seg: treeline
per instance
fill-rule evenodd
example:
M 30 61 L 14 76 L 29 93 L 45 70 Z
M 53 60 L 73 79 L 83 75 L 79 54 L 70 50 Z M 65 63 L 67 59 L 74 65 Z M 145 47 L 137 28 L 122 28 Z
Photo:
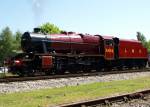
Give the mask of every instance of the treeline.
M 13 34 L 9 27 L 7 27 L 5 28 L 0 31 L 0 65 L 2 65 L 4 60 L 9 57 L 14 55 L 20 51 L 21 51 L 20 40 L 21 42 L 21 37 L 22 33 L 19 31 L 17 31 L 17 32 Z

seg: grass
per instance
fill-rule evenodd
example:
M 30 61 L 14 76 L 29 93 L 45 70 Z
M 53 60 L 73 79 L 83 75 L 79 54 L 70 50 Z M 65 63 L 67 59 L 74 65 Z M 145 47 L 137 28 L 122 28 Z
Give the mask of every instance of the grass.
M 5 77 L 5 73 L 0 73 L 0 78 L 1 78 Z
M 8 77 L 9 75 L 9 77 L 12 76 L 17 76 L 17 75 L 9 73 L 0 73 L 0 78 Z
M 60 104 L 73 102 L 74 101 L 78 101 L 92 99 L 100 97 L 103 97 L 116 94 L 123 93 L 132 92 L 138 90 L 144 89 L 146 88 L 150 88 L 150 77 L 141 77 L 143 78 L 139 78 L 131 80 L 114 81 L 110 82 L 103 82 L 88 84 L 84 85 L 72 86 L 60 87 L 62 88 L 47 89 L 37 90 L 29 92 L 24 92 L 8 94 L 0 94 L 0 107 L 46 107 Z

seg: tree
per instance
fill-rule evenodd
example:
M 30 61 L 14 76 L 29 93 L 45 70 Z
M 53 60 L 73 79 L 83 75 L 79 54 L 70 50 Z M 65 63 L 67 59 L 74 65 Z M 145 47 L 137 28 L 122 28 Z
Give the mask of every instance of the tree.
M 12 47 L 13 39 L 12 35 L 13 37 L 13 35 L 9 28 L 10 27 L 7 27 L 3 29 L 1 34 L 0 35 L 0 63 L 2 64 L 5 58 L 6 58 L 12 54 L 13 52 L 12 53 L 13 45 Z
M 147 41 L 145 36 L 140 32 L 137 32 L 137 39 L 142 42 L 143 46 L 147 48 L 148 52 L 149 54 L 150 52 L 150 40 L 148 41 Z
M 20 51 L 21 49 L 21 37 L 22 33 L 19 31 L 17 31 L 14 36 L 13 39 L 13 50 L 16 51 Z
M 147 43 L 148 47 L 148 51 L 150 54 L 150 39 Z
M 47 23 L 43 24 L 41 27 L 40 25 L 41 31 L 42 33 L 49 34 L 59 34 L 61 31 L 58 27 L 53 24 L 49 23 Z
M 137 37 L 138 41 L 141 41 L 144 47 L 148 48 L 148 41 L 147 43 L 146 38 L 141 32 L 137 32 Z

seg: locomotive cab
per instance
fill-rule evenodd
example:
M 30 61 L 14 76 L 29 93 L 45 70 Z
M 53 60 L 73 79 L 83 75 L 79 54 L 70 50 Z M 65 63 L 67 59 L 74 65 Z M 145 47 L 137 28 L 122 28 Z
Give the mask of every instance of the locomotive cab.
M 106 60 L 117 60 L 119 57 L 119 47 L 118 49 L 119 43 L 119 38 L 115 37 L 111 37 L 103 36 L 103 41 L 104 47 L 103 45 L 104 49 L 104 55 Z
M 106 60 L 113 60 L 114 58 L 114 42 L 112 37 L 109 37 L 103 36 L 104 40 L 103 38 L 104 42 L 104 49 L 105 51 L 104 56 Z

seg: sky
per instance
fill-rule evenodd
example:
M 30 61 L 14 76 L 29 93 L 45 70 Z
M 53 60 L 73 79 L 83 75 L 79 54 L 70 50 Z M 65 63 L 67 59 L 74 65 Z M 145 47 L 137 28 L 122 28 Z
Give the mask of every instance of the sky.
M 1 30 L 7 26 L 9 26 L 12 31 L 15 32 L 19 30 L 22 32 L 28 31 L 32 31 L 33 28 L 47 22 L 53 23 L 61 29 L 66 31 L 70 31 L 82 33 L 97 34 L 111 36 L 128 39 L 136 39 L 136 32 L 138 31 L 144 34 L 146 38 L 150 40 L 150 0 L 0 0 L 0 30 Z

